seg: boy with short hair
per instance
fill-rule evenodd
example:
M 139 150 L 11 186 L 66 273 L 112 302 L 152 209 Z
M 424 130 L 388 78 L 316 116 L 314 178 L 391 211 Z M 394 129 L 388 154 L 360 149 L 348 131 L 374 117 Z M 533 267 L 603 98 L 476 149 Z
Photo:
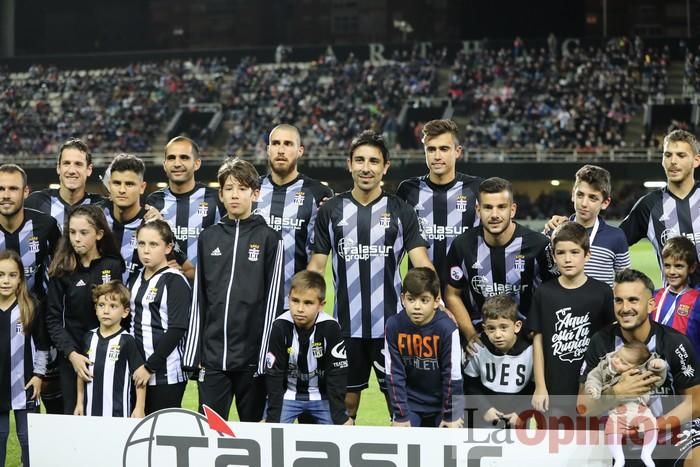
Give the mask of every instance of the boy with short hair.
M 269 350 L 266 356 L 266 376 L 268 400 L 267 422 L 291 423 L 304 413 L 318 424 L 352 425 L 353 421 L 347 414 L 344 401 L 347 381 L 347 361 L 344 341 L 341 336 L 339 323 L 323 311 L 325 303 L 325 280 L 321 274 L 310 271 L 301 271 L 294 275 L 290 284 L 289 309 L 274 321 L 270 335 Z
M 662 250 L 663 273 L 666 279 L 667 286 L 656 291 L 654 298 L 655 304 L 650 316 L 655 321 L 673 328 L 687 336 L 696 352 L 700 351 L 700 317 L 698 309 L 698 297 L 700 297 L 700 290 L 691 287 L 690 280 L 697 267 L 697 261 L 695 246 L 691 240 L 683 236 L 679 236 L 668 239 Z
M 584 226 L 589 236 L 590 252 L 590 257 L 584 268 L 586 275 L 605 283 L 612 287 L 614 280 L 615 273 L 630 266 L 631 263 L 627 240 L 622 230 L 606 223 L 600 214 L 611 204 L 611 179 L 610 174 L 605 168 L 588 164 L 582 167 L 577 171 L 571 199 L 574 205 L 575 212 L 568 219 Z M 545 234 L 549 236 L 556 227 L 567 220 L 566 216 L 553 216 L 545 229 Z
M 404 309 L 399 313 L 390 317 L 386 323 L 385 354 L 385 366 L 387 377 L 387 390 L 390 401 L 393 426 L 435 426 L 455 428 L 463 427 L 463 385 L 461 371 L 461 350 L 459 332 L 455 324 L 443 310 L 439 309 L 440 283 L 437 274 L 431 268 L 417 267 L 407 272 L 402 286 L 401 299 Z
M 205 229 L 199 237 L 193 300 L 183 362 L 183 367 L 199 372 L 200 403 L 208 405 L 222 417 L 227 419 L 234 396 L 240 421 L 258 422 L 262 419 L 266 393 L 264 380 L 265 360 L 272 321 L 282 312 L 283 296 L 283 246 L 280 234 L 269 226 L 261 216 L 252 214 L 252 204 L 259 195 L 259 176 L 253 164 L 238 158 L 232 158 L 223 163 L 218 172 L 219 196 L 227 212 L 220 222 Z
M 90 360 L 92 380 L 86 383 L 77 376 L 77 399 L 74 415 L 144 418 L 146 387 L 135 387 L 136 401 L 132 403 L 132 375 L 144 362 L 134 337 L 121 327 L 121 321 L 129 315 L 130 293 L 120 281 L 111 281 L 97 286 L 91 292 L 97 316 L 100 323 L 99 328 L 89 331 L 85 337 L 86 354 Z
M 529 408 L 529 404 L 523 404 L 521 399 L 512 396 L 531 396 L 534 389 L 532 378 L 533 369 L 532 360 L 532 344 L 521 332 L 522 322 L 518 317 L 518 305 L 512 297 L 504 294 L 488 298 L 482 308 L 483 323 L 482 346 L 478 346 L 477 351 L 470 359 L 465 369 L 467 393 L 475 395 L 476 408 L 484 410 L 477 415 L 490 426 L 502 421 L 509 426 L 515 427 L 521 424 L 518 414 Z M 482 426 L 478 417 L 474 426 Z
M 535 391 L 532 400 L 534 409 L 545 412 L 550 408 L 573 412 L 578 391 L 578 374 L 591 337 L 595 332 L 614 321 L 612 289 L 608 285 L 585 274 L 584 267 L 590 256 L 589 242 L 585 227 L 575 222 L 566 221 L 554 230 L 552 237 L 552 252 L 561 276 L 544 284 L 535 291 L 528 323 L 534 334 L 533 343 Z M 549 395 L 557 396 L 557 402 L 550 404 Z

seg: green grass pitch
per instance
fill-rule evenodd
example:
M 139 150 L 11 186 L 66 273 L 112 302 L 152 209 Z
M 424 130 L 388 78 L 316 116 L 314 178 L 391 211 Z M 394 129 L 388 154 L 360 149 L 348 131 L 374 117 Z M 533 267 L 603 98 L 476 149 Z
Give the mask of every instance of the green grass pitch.
M 389 425 L 389 416 L 383 396 L 379 390 L 375 379 L 371 378 L 369 389 L 363 392 L 357 421 L 357 425 Z M 660 273 L 653 249 L 649 242 L 643 241 L 631 247 L 632 266 L 648 274 L 657 286 L 660 286 Z M 11 416 L 11 431 L 8 446 L 6 467 L 16 467 L 20 465 L 18 444 L 14 432 L 14 420 Z M 183 407 L 193 410 L 197 410 L 197 393 L 195 383 L 190 382 L 183 399 Z M 329 266 L 326 272 L 326 279 L 328 287 L 326 311 L 331 313 L 333 300 L 332 275 L 329 262 Z M 233 421 L 238 418 L 233 408 L 230 417 Z M 405 262 L 403 268 L 405 272 Z

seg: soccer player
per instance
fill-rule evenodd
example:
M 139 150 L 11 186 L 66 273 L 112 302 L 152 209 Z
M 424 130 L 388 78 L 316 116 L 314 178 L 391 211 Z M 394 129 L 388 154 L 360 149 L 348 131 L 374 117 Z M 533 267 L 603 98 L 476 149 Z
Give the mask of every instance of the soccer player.
M 274 318 L 281 314 L 283 301 L 283 246 L 280 234 L 268 226 L 261 216 L 252 215 L 252 204 L 259 194 L 260 177 L 253 165 L 236 157 L 226 161 L 218 170 L 219 196 L 228 213 L 220 222 L 204 230 L 198 240 L 198 262 L 195 279 L 193 300 L 183 362 L 184 368 L 199 371 L 200 402 L 209 406 L 221 416 L 227 418 L 234 395 L 240 420 L 259 422 L 263 416 L 266 392 L 264 379 L 265 363 L 271 326 Z
M 121 323 L 129 314 L 129 306 L 130 298 L 128 289 L 117 280 L 96 286 L 92 292 L 95 309 L 99 322 L 99 327 L 87 332 L 84 339 L 84 353 L 90 360 L 91 373 L 88 382 L 84 381 L 79 375 L 76 379 L 77 385 L 77 394 L 74 415 L 143 418 L 147 388 L 135 386 L 136 399 L 132 402 L 132 377 L 136 369 L 143 365 L 143 357 L 139 352 L 135 338 L 122 328 Z
M 290 284 L 294 274 L 306 268 L 312 253 L 311 247 L 318 208 L 322 201 L 333 196 L 333 191 L 316 180 L 299 173 L 297 169 L 297 161 L 303 154 L 304 150 L 298 129 L 291 125 L 284 124 L 276 126 L 270 133 L 267 151 L 270 173 L 261 179 L 260 196 L 254 206 L 254 212 L 264 217 L 270 226 L 281 233 L 284 242 L 285 272 L 285 302 L 287 302 Z
M 606 283 L 612 288 L 615 273 L 630 266 L 630 258 L 627 240 L 623 231 L 606 223 L 599 214 L 611 204 L 611 187 L 610 174 L 606 169 L 593 165 L 585 165 L 576 172 L 576 178 L 572 193 L 572 201 L 574 205 L 575 213 L 568 218 L 564 216 L 553 216 L 545 229 L 545 234 L 551 237 L 551 232 L 559 225 L 568 220 L 574 221 L 585 227 L 588 233 L 590 246 L 590 257 L 585 266 L 585 272 L 587 276 Z
M 453 120 L 430 120 L 423 128 L 423 143 L 429 174 L 404 180 L 398 187 L 397 196 L 405 201 L 414 208 L 422 228 L 422 233 L 429 245 L 428 254 L 439 276 L 443 293 L 447 285 L 449 269 L 446 262 L 447 253 L 453 241 L 458 235 L 479 224 L 479 218 L 476 214 L 476 199 L 481 178 L 456 172 L 456 163 L 462 155 L 462 147 L 459 143 L 458 127 Z
M 281 315 L 274 321 L 270 337 L 269 351 L 266 355 L 268 404 L 267 422 L 292 423 L 302 414 L 306 414 L 317 424 L 352 424 L 352 419 L 347 416 L 344 401 L 347 382 L 347 361 L 344 341 L 341 336 L 339 323 L 323 312 L 326 286 L 322 274 L 306 270 L 298 273 L 292 279 L 289 295 L 290 310 Z
M 122 279 L 123 284 L 128 284 L 130 279 L 136 277 L 142 268 L 136 248 L 136 230 L 144 220 L 146 209 L 141 204 L 141 197 L 146 187 L 146 182 L 144 181 L 145 165 L 141 159 L 133 155 L 121 154 L 114 158 L 108 169 L 109 176 L 107 182 L 111 200 L 104 209 L 104 213 L 109 225 L 113 232 L 125 263 L 125 269 Z
M 595 368 L 606 354 L 622 346 L 625 342 L 638 341 L 645 343 L 650 352 L 654 352 L 669 364 L 668 376 L 662 386 L 654 390 L 652 395 L 666 395 L 649 406 L 659 422 L 659 444 L 665 446 L 667 455 L 673 453 L 674 459 L 668 460 L 655 459 L 657 467 L 681 465 L 674 458 L 696 458 L 700 455 L 697 419 L 693 421 L 693 431 L 689 427 L 680 443 L 674 446 L 668 438 L 672 430 L 685 429 L 679 426 L 700 415 L 700 375 L 697 371 L 698 365 L 692 346 L 685 336 L 673 329 L 650 319 L 650 308 L 653 304 L 653 283 L 646 275 L 636 270 L 626 269 L 617 274 L 613 290 L 615 315 L 617 322 L 609 325 L 593 335 L 582 366 L 577 407 L 580 414 L 587 416 L 600 416 L 619 404 L 618 395 L 642 395 L 648 393 L 650 388 L 660 378 L 649 371 L 639 373 L 635 368 L 625 372 L 617 383 L 603 392 L 601 399 L 593 399 L 586 394 L 584 386 L 588 373 Z M 640 437 L 631 427 L 625 434 L 636 436 L 637 441 Z M 638 456 L 627 455 L 627 460 Z M 625 465 L 643 465 L 629 462 Z
M 481 225 L 462 234 L 455 239 L 448 253 L 449 278 L 446 293 L 447 308 L 455 315 L 461 333 L 469 340 L 477 336 L 476 325 L 481 322 L 481 309 L 486 298 L 502 294 L 512 295 L 519 304 L 519 319 L 525 320 L 530 308 L 531 298 L 535 288 L 544 281 L 552 277 L 551 272 L 552 267 L 548 252 L 549 239 L 545 236 L 519 225 L 512 220 L 516 213 L 511 184 L 505 179 L 494 177 L 483 181 L 479 186 L 477 210 Z M 466 289 L 466 304 L 462 297 L 463 289 Z
M 334 307 L 334 315 L 341 325 L 342 336 L 346 339 L 349 370 L 346 404 L 349 416 L 355 419 L 359 407 L 361 390 L 367 388 L 370 371 L 374 367 L 380 387 L 384 392 L 384 335 L 385 319 L 402 310 L 399 298 L 401 287 L 399 265 L 406 252 L 414 266 L 433 267 L 427 254 L 426 243 L 421 236 L 415 212 L 403 201 L 394 195 L 383 192 L 381 183 L 389 168 L 389 152 L 381 136 L 371 131 L 364 131 L 352 141 L 347 162 L 353 181 L 353 189 L 326 201 L 319 210 L 315 228 L 313 252 L 308 269 L 324 274 L 329 254 L 333 253 L 333 267 L 336 293 Z
M 201 167 L 200 151 L 198 145 L 192 140 L 183 136 L 177 136 L 166 143 L 163 164 L 163 168 L 168 179 L 168 187 L 155 191 L 148 196 L 146 203 L 160 212 L 164 220 L 169 223 L 175 235 L 179 249 L 193 265 L 197 263 L 197 238 L 203 229 L 218 222 L 225 211 L 219 201 L 217 190 L 195 181 L 195 172 Z M 190 281 L 194 278 L 194 268 L 189 268 L 183 271 Z
M 574 413 L 575 397 L 578 392 L 577 377 L 592 334 L 614 321 L 612 289 L 608 285 L 585 274 L 585 263 L 590 257 L 590 246 L 585 227 L 575 222 L 568 221 L 556 228 L 552 235 L 552 249 L 555 262 L 561 273 L 558 277 L 541 285 L 534 293 L 529 318 L 529 328 L 534 331 L 533 344 L 533 357 L 535 388 L 532 400 L 534 409 L 544 412 L 550 410 L 556 413 Z
M 440 284 L 437 274 L 431 268 L 420 267 L 409 270 L 404 279 L 401 296 L 404 309 L 386 320 L 385 365 L 387 376 L 386 383 L 392 409 L 392 426 L 419 426 L 457 428 L 463 427 L 463 384 L 461 370 L 462 352 L 457 327 L 447 314 L 439 308 Z
M 108 223 L 113 232 L 122 256 L 125 262 L 125 268 L 122 279 L 123 284 L 130 284 L 139 274 L 143 266 L 138 256 L 136 231 L 143 222 L 162 217 L 156 209 L 149 209 L 141 204 L 141 199 L 146 187 L 144 176 L 146 168 L 144 162 L 134 155 L 120 154 L 114 158 L 107 171 L 106 181 L 110 194 L 111 202 L 105 202 L 104 213 Z M 183 270 L 192 269 L 192 265 L 187 260 L 179 249 L 175 254 L 175 261 L 171 262 L 182 266 Z
M 98 203 L 105 199 L 100 195 L 86 192 L 86 183 L 93 170 L 92 157 L 87 145 L 81 139 L 70 139 L 62 144 L 59 150 L 56 171 L 59 177 L 60 188 L 56 189 L 45 189 L 31 192 L 26 200 L 25 206 L 37 210 L 53 217 L 56 221 L 60 230 L 62 231 L 70 209 L 77 205 Z
M 667 179 L 667 186 L 646 195 L 638 201 L 620 225 L 625 234 L 630 245 L 634 244 L 644 238 L 648 238 L 656 252 L 664 283 L 667 284 L 663 268 L 662 249 L 668 239 L 680 235 L 690 238 L 695 245 L 697 257 L 700 246 L 700 216 L 696 214 L 700 206 L 700 191 L 694 177 L 694 171 L 700 164 L 700 146 L 694 135 L 684 130 L 674 130 L 664 137 L 662 163 Z M 691 284 L 698 285 L 700 277 L 700 271 L 696 270 L 691 277 Z
M 3 164 L 0 168 L 0 250 L 10 249 L 16 251 L 20 256 L 24 265 L 26 278 L 29 289 L 38 299 L 43 300 L 46 294 L 48 282 L 48 276 L 47 272 L 51 257 L 60 236 L 60 232 L 56 222 L 51 216 L 25 207 L 24 202 L 28 194 L 27 178 L 26 173 L 20 166 L 13 164 Z

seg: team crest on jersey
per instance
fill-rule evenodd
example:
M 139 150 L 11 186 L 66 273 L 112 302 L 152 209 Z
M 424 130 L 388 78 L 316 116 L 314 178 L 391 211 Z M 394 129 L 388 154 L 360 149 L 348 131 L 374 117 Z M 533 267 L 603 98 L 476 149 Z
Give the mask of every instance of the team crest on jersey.
M 21 321 L 19 319 L 16 323 L 15 331 L 16 329 L 16 334 L 22 334 L 23 332 L 23 326 Z
M 130 246 L 133 248 L 137 248 L 137 238 L 135 234 L 131 237 L 130 242 Z
M 30 252 L 34 253 L 38 253 L 40 248 L 40 243 L 39 245 L 38 237 L 34 236 L 33 236 L 29 238 L 28 243 L 28 247 Z
M 515 258 L 514 262 L 514 266 L 515 270 L 522 272 L 525 270 L 525 264 L 526 264 L 524 255 L 516 255 Z
M 303 191 L 299 191 L 301 192 L 296 192 L 293 199 L 294 204 L 298 206 L 302 206 L 304 204 L 305 194 Z
M 382 215 L 379 220 L 379 225 L 386 229 L 390 227 L 391 217 L 390 213 L 387 212 L 383 214 Z
M 201 201 L 197 209 L 197 215 L 201 217 L 206 217 L 208 213 L 208 203 L 205 201 Z
M 456 198 L 456 210 L 460 212 L 466 212 L 467 210 L 467 197 L 463 195 L 461 195 Z
M 265 360 L 265 364 L 266 368 L 270 369 L 273 368 L 276 359 L 273 353 L 269 351 L 266 355 Z
M 111 282 L 110 281 L 112 280 L 111 271 L 109 270 L 105 270 L 101 271 L 101 277 L 103 285 L 105 283 Z
M 312 355 L 317 359 L 322 357 L 323 355 L 323 346 L 322 342 L 313 342 L 311 349 L 312 351 Z
M 678 316 L 682 316 L 684 317 L 688 315 L 690 309 L 688 304 L 680 304 L 678 307 L 677 312 Z
M 120 352 L 120 347 L 117 343 L 116 345 L 114 345 L 109 348 L 107 357 L 110 361 L 115 362 L 118 360 Z
M 151 287 L 147 292 L 144 297 L 146 302 L 150 302 L 149 303 L 154 301 L 159 290 L 155 287 Z
M 249 245 L 248 254 L 248 259 L 249 261 L 254 262 L 258 261 L 259 256 L 260 252 L 260 246 L 257 244 L 251 244 Z

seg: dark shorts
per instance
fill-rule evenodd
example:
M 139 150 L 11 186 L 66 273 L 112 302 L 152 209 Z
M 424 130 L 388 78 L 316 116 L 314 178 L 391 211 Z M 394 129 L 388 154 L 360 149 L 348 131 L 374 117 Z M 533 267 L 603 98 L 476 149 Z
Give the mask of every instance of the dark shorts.
M 385 379 L 384 338 L 373 339 L 351 338 L 345 338 L 349 370 L 347 388 L 348 392 L 360 392 L 368 387 L 370 372 L 373 367 L 379 385 L 382 392 L 385 392 Z

